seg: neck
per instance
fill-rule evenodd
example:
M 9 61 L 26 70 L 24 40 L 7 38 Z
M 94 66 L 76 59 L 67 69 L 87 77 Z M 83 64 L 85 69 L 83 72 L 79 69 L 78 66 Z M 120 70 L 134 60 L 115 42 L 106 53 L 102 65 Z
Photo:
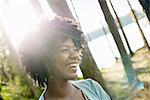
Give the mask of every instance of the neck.
M 63 98 L 68 96 L 72 91 L 73 86 L 72 85 L 70 82 L 71 81 L 65 80 L 49 80 L 48 83 L 48 85 L 45 96 L 49 98 L 50 97 L 54 98 L 53 97 L 55 98 L 56 97 L 59 98 L 57 97 Z

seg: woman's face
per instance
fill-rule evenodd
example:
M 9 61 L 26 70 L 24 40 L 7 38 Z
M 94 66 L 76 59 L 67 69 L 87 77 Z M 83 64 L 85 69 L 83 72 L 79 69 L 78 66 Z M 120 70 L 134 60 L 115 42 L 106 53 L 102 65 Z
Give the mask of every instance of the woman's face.
M 77 68 L 77 66 L 79 66 L 81 59 L 81 55 L 80 57 L 81 50 L 78 50 L 75 46 L 72 40 L 71 39 L 67 39 L 67 40 L 63 42 L 61 40 L 58 46 L 56 46 L 56 48 L 54 52 L 55 52 L 54 55 L 55 53 L 54 57 L 55 61 L 54 59 L 55 66 L 53 71 L 54 75 L 54 77 L 61 79 L 69 80 L 74 79 L 77 77 L 77 72 L 76 74 Z

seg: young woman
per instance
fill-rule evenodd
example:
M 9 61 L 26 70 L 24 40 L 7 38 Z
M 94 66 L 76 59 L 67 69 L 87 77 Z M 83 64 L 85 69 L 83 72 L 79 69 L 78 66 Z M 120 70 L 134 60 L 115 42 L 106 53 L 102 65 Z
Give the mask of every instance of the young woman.
M 66 18 L 55 17 L 53 20 L 46 19 L 46 18 L 42 20 L 38 26 L 38 30 L 31 32 L 22 43 L 20 47 L 20 56 L 22 60 L 22 62 L 26 70 L 34 80 L 38 83 L 40 87 L 45 87 L 45 91 L 41 95 L 39 99 L 40 100 L 110 100 L 110 98 L 100 85 L 95 81 L 91 79 L 88 79 L 77 81 L 74 80 L 77 78 L 77 66 L 79 66 L 81 62 L 83 48 L 85 42 L 84 40 L 83 33 L 79 30 L 77 25 L 72 21 Z

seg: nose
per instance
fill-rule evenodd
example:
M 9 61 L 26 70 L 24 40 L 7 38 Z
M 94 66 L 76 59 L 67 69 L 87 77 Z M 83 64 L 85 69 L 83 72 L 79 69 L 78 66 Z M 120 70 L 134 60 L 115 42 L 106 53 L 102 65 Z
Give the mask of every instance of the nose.
M 70 54 L 70 58 L 78 61 L 80 60 L 80 58 L 79 54 L 77 50 L 72 50 Z

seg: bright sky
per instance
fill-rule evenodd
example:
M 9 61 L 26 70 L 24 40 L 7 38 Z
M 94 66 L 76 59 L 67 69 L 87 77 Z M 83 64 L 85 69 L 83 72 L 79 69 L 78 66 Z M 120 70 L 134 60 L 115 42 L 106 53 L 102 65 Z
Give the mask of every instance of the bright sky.
M 17 45 L 17 41 L 20 41 L 24 35 L 25 34 L 27 33 L 29 29 L 34 28 L 35 25 L 37 20 L 37 16 L 35 16 L 30 0 L 9 0 L 9 5 L 3 5 L 5 0 L 0 0 L 0 17 L 2 20 L 6 29 L 7 33 L 10 37 L 12 41 L 15 46 Z M 72 0 L 81 25 L 84 33 L 86 34 L 96 30 L 102 27 L 102 25 L 104 26 L 108 26 L 107 25 L 102 12 L 100 9 L 100 8 L 99 4 L 97 0 Z M 97 48 L 94 52 L 100 53 L 100 49 L 101 51 L 102 49 L 101 54 L 102 57 L 106 54 L 106 58 L 108 55 L 111 62 L 114 61 L 113 54 L 112 56 L 112 51 L 108 50 L 109 51 L 104 50 L 105 47 L 108 48 L 110 47 L 106 41 L 106 37 L 102 37 L 100 42 L 100 40 L 96 39 L 94 42 L 93 40 L 93 45 L 90 46 L 93 47 L 100 47 L 104 46 L 104 48 Z M 114 6 L 115 6 L 115 10 L 117 11 L 118 16 L 121 16 L 119 17 L 126 15 L 129 11 L 130 10 L 126 0 L 111 0 Z M 40 3 L 42 8 L 43 8 L 45 14 L 46 14 L 49 16 L 53 16 L 56 14 L 53 14 L 46 0 L 39 0 Z M 138 2 L 138 0 L 128 0 L 132 2 L 132 7 L 139 11 L 143 11 L 141 9 L 141 7 Z M 97 57 L 97 63 L 98 61 L 100 66 L 101 65 L 99 61 L 105 59 L 103 58 L 103 59 L 99 57 L 95 56 L 96 59 Z M 70 0 L 67 0 L 68 3 L 72 6 Z M 99 43 L 99 46 L 95 45 L 96 41 Z M 109 2 L 108 1 L 108 5 L 111 9 Z M 112 40 L 113 40 L 111 36 L 108 37 Z M 113 45 L 116 44 L 111 41 Z M 72 12 L 74 12 L 73 8 L 72 10 L 71 8 Z M 115 48 L 116 50 L 116 47 L 112 47 Z M 74 16 L 76 15 L 74 14 L 73 14 Z M 118 52 L 117 49 L 116 52 Z M 105 53 L 102 52 L 105 51 Z M 108 64 L 107 61 L 106 64 Z M 106 61 L 101 61 L 104 62 Z M 105 0 L 107 1 L 109 0 Z
M 14 40 L 20 40 L 25 33 L 27 33 L 28 30 L 35 25 L 36 21 L 36 17 L 31 5 L 30 0 L 7 0 L 9 1 L 8 4 L 10 5 L 3 5 L 5 0 L 0 0 L 0 11 L 3 13 L 0 13 L 0 17 L 2 17 L 7 33 L 9 33 L 10 36 L 13 42 L 17 42 Z M 84 28 L 84 33 L 90 32 L 100 27 L 99 23 L 101 22 L 104 26 L 106 24 L 103 17 L 102 12 L 103 11 L 99 10 L 100 8 L 97 0 L 72 0 L 77 13 L 79 17 L 81 23 Z M 129 12 L 129 8 L 127 4 L 126 0 L 112 0 L 112 1 L 119 16 L 122 16 L 128 13 Z M 40 3 L 45 13 L 46 14 L 50 16 L 54 16 L 46 0 L 39 0 Z M 130 0 L 135 8 L 137 9 L 141 8 L 137 6 L 138 1 L 136 0 Z M 66 0 L 70 3 L 70 0 Z M 92 23 L 90 24 L 86 25 L 88 24 L 87 23 Z M 108 4 L 109 6 L 109 3 Z M 88 22 L 87 21 L 88 19 Z
M 113 5 L 114 5 L 115 9 L 116 10 L 119 17 L 126 15 L 130 10 L 129 6 L 127 2 L 127 0 L 111 0 Z M 138 1 L 139 0 L 129 0 L 130 4 L 131 4 L 133 9 L 135 9 L 139 11 L 143 10 L 142 9 Z M 108 2 L 109 7 L 110 5 L 110 3 Z M 105 0 L 108 1 L 110 0 Z M 111 9 L 111 11 L 112 11 L 112 10 Z
M 73 3 L 80 21 L 81 26 L 84 33 L 85 34 L 90 33 L 101 28 L 103 24 L 103 26 L 108 27 L 103 15 L 102 10 L 101 12 L 99 4 L 97 0 L 73 0 Z M 103 33 L 103 36 L 97 38 L 90 42 L 89 41 L 89 46 L 91 50 L 91 52 L 99 68 L 102 67 L 108 67 L 112 65 L 115 61 L 115 57 L 120 57 L 120 55 L 117 48 L 113 38 L 111 34 L 104 35 Z M 143 42 L 140 35 L 138 28 L 135 23 L 134 24 L 127 26 L 129 27 L 124 27 L 133 51 L 135 51 L 143 46 Z M 119 17 L 120 17 L 124 16 L 130 12 L 130 10 L 127 0 L 111 0 Z M 129 0 L 133 4 L 131 4 L 133 8 L 139 11 L 142 11 L 142 9 L 140 5 L 139 4 L 138 0 Z M 128 52 L 128 49 L 125 42 L 123 37 L 121 33 L 121 35 L 122 39 L 126 49 Z M 107 2 L 110 9 L 112 15 L 114 16 L 113 12 L 110 6 L 109 2 Z M 108 1 L 110 0 L 106 0 Z
M 97 28 L 101 28 L 100 27 L 99 23 L 102 23 L 105 27 L 106 23 L 104 19 L 102 11 L 99 9 L 101 9 L 99 5 L 98 0 L 72 0 L 77 13 L 81 23 L 82 27 L 84 27 L 84 30 L 83 30 L 85 33 L 90 32 L 97 29 Z M 111 0 L 119 17 L 124 16 L 130 11 L 130 9 L 126 0 Z M 142 9 L 138 2 L 138 0 L 128 0 L 131 1 L 133 8 L 139 11 Z M 111 8 L 109 1 L 110 0 L 106 0 L 110 9 L 111 12 L 113 12 Z M 111 14 L 114 16 L 115 16 L 114 13 Z M 89 23 L 91 24 L 86 24 Z M 70 0 L 66 0 L 68 1 Z
M 34 12 L 30 3 L 29 0 L 10 0 L 10 2 L 9 2 L 3 6 L 2 18 L 3 24 L 7 33 L 10 37 L 14 45 L 16 45 L 16 42 L 20 40 L 25 33 L 27 33 L 28 30 L 34 27 L 34 25 L 36 22 L 36 15 L 35 17 Z

